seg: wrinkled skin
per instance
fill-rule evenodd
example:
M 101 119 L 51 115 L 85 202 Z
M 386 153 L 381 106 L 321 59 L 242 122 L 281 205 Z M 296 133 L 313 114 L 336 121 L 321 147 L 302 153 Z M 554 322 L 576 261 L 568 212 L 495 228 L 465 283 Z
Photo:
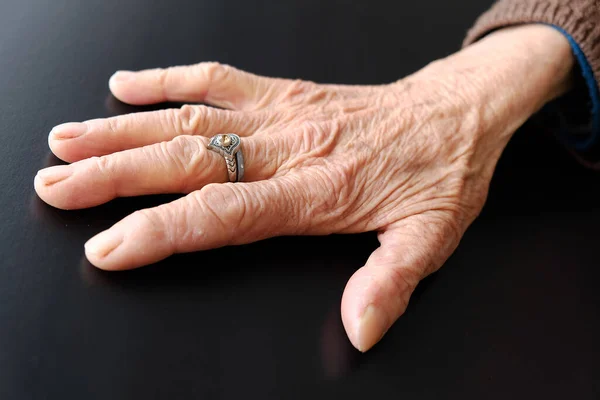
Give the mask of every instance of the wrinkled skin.
M 216 63 L 202 63 L 187 67 L 116 73 L 109 84 L 114 96 L 132 105 L 167 101 L 201 102 L 224 109 L 200 105 L 66 124 L 53 128 L 48 142 L 55 155 L 73 164 L 48 168 L 37 173 L 34 186 L 42 199 L 57 208 L 72 209 L 95 206 L 117 197 L 159 193 L 187 193 L 185 197 L 155 208 L 139 210 L 86 243 L 86 256 L 97 267 L 108 270 L 128 269 L 152 263 L 174 254 L 250 242 L 278 235 L 316 235 L 378 231 L 381 245 L 349 281 L 342 300 L 342 318 L 351 342 L 363 352 L 375 344 L 406 308 L 412 292 L 422 278 L 438 269 L 455 249 L 466 229 L 482 209 L 496 162 L 514 130 L 547 101 L 564 91 L 571 63 L 567 42 L 547 27 L 524 27 L 497 33 L 458 54 L 432 64 L 413 75 L 388 85 L 374 86 L 345 86 L 261 77 Z M 246 165 L 245 183 L 227 183 L 224 158 L 206 148 L 210 136 L 228 132 L 240 134 Z M 546 51 L 556 53 L 556 62 L 541 67 L 524 55 L 527 51 L 543 57 Z M 547 42 L 552 51 L 535 43 Z

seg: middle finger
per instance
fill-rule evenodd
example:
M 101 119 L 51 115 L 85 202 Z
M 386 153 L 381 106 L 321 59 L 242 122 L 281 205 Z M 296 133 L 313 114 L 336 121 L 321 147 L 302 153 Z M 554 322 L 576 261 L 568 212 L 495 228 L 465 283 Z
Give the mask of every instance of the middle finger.
M 181 135 L 197 135 L 212 136 L 218 133 L 233 132 L 241 136 L 250 136 L 257 130 L 269 123 L 269 115 L 264 112 L 249 113 L 224 110 L 198 105 L 186 105 L 178 109 L 168 109 L 156 111 L 135 113 L 103 119 L 95 119 L 80 123 L 68 123 L 57 126 L 50 132 L 49 139 L 50 148 L 56 156 L 67 162 L 73 162 L 94 156 L 99 156 L 169 140 Z

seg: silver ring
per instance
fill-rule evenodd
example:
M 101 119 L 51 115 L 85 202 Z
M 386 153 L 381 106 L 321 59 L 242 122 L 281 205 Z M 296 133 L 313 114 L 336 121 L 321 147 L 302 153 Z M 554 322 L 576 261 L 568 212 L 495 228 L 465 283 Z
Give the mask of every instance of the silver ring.
M 225 158 L 229 181 L 232 182 L 241 182 L 244 176 L 244 161 L 241 149 L 241 139 L 238 135 L 231 133 L 224 134 L 219 134 L 211 138 L 207 147 L 210 150 L 217 152 Z

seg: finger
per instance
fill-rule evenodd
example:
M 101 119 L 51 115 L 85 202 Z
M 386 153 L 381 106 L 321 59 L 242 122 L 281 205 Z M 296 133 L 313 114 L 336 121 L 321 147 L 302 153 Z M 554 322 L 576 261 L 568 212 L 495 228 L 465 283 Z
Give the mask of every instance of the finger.
M 49 133 L 49 145 L 54 154 L 65 161 L 72 162 L 95 156 L 99 156 L 169 140 L 181 135 L 198 135 L 213 136 L 220 133 L 232 132 L 242 136 L 247 136 L 252 134 L 257 130 L 264 128 L 269 124 L 269 116 L 265 113 L 242 113 L 215 109 L 210 107 L 185 105 L 179 109 L 169 109 L 150 112 L 135 113 L 104 119 L 91 120 L 81 123 L 68 123 L 57 126 Z
M 450 225 L 440 220 L 427 217 L 411 217 L 379 235 L 381 246 L 372 253 L 365 266 L 361 268 L 351 277 L 344 291 L 341 307 L 342 319 L 349 338 L 353 345 L 362 352 L 366 351 L 379 341 L 395 321 L 404 313 L 411 295 L 419 281 L 427 275 L 439 268 L 456 247 L 459 237 L 455 231 L 450 229 Z
M 225 108 L 238 110 L 253 109 L 269 91 L 277 87 L 281 83 L 279 79 L 262 77 L 225 65 L 213 62 L 208 62 L 187 66 L 180 66 L 163 69 L 152 69 L 135 72 L 127 71 L 119 71 L 110 78 L 109 86 L 113 94 L 120 100 L 127 103 L 139 105 L 170 101 L 193 102 L 201 102 Z
M 208 138 L 196 136 L 179 136 L 173 140 L 139 148 L 87 159 L 68 165 L 55 166 L 39 171 L 34 182 L 35 189 L 40 197 L 49 204 L 62 209 L 77 209 L 98 205 L 118 197 L 163 193 L 188 193 L 210 183 L 224 182 L 228 180 L 225 160 L 220 154 L 207 149 Z M 277 138 L 266 136 L 255 138 L 247 138 L 241 143 L 245 167 L 245 180 L 249 181 L 266 179 L 272 176 L 278 168 L 276 155 L 280 155 L 286 150 Z
M 133 268 L 156 262 L 165 258 L 172 254 L 203 250 L 229 245 L 243 244 L 274 236 L 298 233 L 306 217 L 305 209 L 298 201 L 295 187 L 292 180 L 282 177 L 260 182 L 210 185 L 185 197 L 164 205 L 136 212 L 125 218 L 106 231 L 99 234 L 88 241 L 85 246 L 86 255 L 90 262 L 101 269 L 110 270 L 120 270 Z

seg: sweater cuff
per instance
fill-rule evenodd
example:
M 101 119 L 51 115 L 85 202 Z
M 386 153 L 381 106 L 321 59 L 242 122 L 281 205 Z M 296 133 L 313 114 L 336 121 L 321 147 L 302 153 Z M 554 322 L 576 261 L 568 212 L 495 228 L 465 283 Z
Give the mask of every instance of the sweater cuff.
M 577 151 L 577 155 L 582 157 L 584 161 L 592 162 L 600 159 L 600 90 L 593 73 L 592 68 L 579 45 L 572 36 L 561 28 L 553 26 L 566 37 L 570 44 L 575 58 L 580 68 L 580 73 L 576 77 L 571 92 L 556 100 L 547 106 L 558 119 L 557 124 L 559 130 L 558 135 L 565 145 Z M 589 99 L 587 108 L 582 106 L 583 99 Z
M 556 0 L 500 0 L 487 12 L 480 17 L 475 25 L 469 32 L 463 45 L 469 45 L 492 31 L 512 25 L 531 23 L 542 23 L 551 25 L 565 35 L 572 48 L 574 56 L 578 63 L 580 72 L 576 77 L 574 88 L 568 94 L 546 106 L 544 110 L 552 112 L 552 125 L 559 128 L 557 134 L 562 142 L 573 151 L 582 162 L 598 167 L 600 159 L 600 92 L 598 83 L 600 79 L 600 26 L 597 22 L 600 18 L 600 9 L 593 0 L 571 2 Z

